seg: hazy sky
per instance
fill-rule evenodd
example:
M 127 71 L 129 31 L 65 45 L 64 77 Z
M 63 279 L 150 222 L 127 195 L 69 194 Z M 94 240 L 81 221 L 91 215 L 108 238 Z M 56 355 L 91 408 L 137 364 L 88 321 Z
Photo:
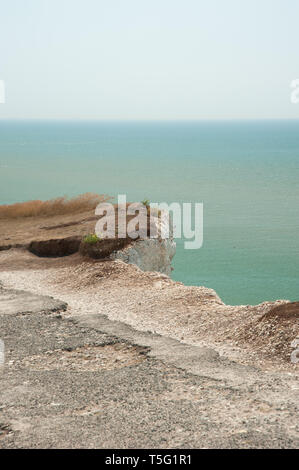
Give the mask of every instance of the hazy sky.
M 2 0 L 0 6 L 0 78 L 6 83 L 6 104 L 0 104 L 0 118 L 143 119 L 211 119 L 234 118 L 299 118 L 299 104 L 295 105 L 290 102 L 290 82 L 299 77 L 299 0 L 25 0 Z

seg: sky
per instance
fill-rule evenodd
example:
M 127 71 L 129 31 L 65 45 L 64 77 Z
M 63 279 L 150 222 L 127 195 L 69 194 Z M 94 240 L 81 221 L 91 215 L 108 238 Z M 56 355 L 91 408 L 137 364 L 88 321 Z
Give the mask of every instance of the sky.
M 291 104 L 291 81 L 299 78 L 299 0 L 38 0 L 0 0 L 0 79 L 5 81 L 5 103 L 0 105 L 0 119 L 92 119 L 115 120 L 274 119 L 299 118 L 299 104 Z

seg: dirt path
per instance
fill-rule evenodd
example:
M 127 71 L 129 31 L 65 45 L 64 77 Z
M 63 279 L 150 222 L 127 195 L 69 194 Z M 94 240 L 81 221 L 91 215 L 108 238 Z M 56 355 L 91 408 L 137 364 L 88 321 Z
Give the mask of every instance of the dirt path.
M 18 252 L 4 252 L 0 258 L 0 278 L 6 287 L 33 290 L 34 295 L 5 289 L 0 292 L 0 336 L 6 345 L 6 361 L 1 380 L 0 411 L 0 447 L 29 447 L 180 448 L 241 448 L 298 447 L 298 382 L 295 367 L 282 369 L 282 361 L 263 363 L 263 369 L 235 362 L 229 355 L 229 346 L 222 346 L 226 354 L 206 343 L 197 341 L 192 344 L 175 338 L 176 324 L 165 326 L 177 316 L 169 316 L 175 307 L 170 301 L 174 296 L 178 310 L 192 306 L 191 315 L 198 316 L 200 304 L 211 311 L 226 308 L 212 291 L 202 288 L 185 288 L 158 274 L 140 272 L 134 267 L 120 263 L 84 264 L 75 257 L 69 257 L 67 267 L 63 261 L 43 260 L 43 269 L 38 258 Z M 161 336 L 148 326 L 157 325 L 155 311 L 160 304 L 160 329 L 169 334 Z M 235 307 L 229 307 L 226 316 L 240 315 Z M 138 304 L 140 320 L 137 324 L 135 310 Z M 204 320 L 200 320 L 199 330 L 204 331 Z M 41 296 L 41 292 L 62 300 Z
M 261 369 L 295 373 L 298 369 L 296 365 L 291 364 L 292 343 L 299 333 L 299 303 L 293 310 L 291 315 L 284 315 L 289 305 L 286 301 L 266 302 L 257 306 L 226 306 L 211 288 L 186 286 L 173 280 L 163 274 L 140 271 L 136 266 L 124 264 L 120 261 L 86 261 L 78 254 L 61 258 L 39 258 L 24 250 L 11 250 L 0 253 L 0 278 L 6 287 L 31 290 L 34 285 L 34 292 L 64 299 L 69 305 L 69 315 L 85 318 L 89 315 L 105 314 L 110 320 L 123 322 L 140 331 L 148 331 L 172 338 L 187 344 L 215 349 L 222 357 L 237 361 L 241 364 L 255 366 Z M 277 316 L 275 312 L 277 308 L 286 309 Z

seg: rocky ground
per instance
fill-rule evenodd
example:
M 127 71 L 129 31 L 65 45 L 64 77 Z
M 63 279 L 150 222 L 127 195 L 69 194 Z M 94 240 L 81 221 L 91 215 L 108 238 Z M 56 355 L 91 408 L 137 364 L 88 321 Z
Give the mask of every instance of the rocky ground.
M 233 306 L 225 305 L 213 290 L 203 287 L 186 286 L 178 282 L 174 282 L 167 276 L 161 273 L 143 272 L 135 266 L 126 264 L 120 261 L 86 259 L 77 254 L 60 258 L 40 258 L 22 249 L 13 249 L 0 253 L 0 278 L 6 287 L 31 290 L 34 285 L 34 291 L 41 295 L 45 294 L 63 299 L 68 305 L 68 314 L 85 319 L 88 315 L 103 314 L 111 320 L 121 321 L 141 331 L 149 331 L 173 338 L 188 344 L 211 347 L 223 356 L 247 365 L 257 366 L 263 369 L 296 372 L 297 366 L 291 363 L 292 343 L 299 333 L 299 305 L 285 301 L 265 302 L 256 306 Z
M 14 249 L 0 253 L 0 279 L 2 283 L 0 294 L 0 337 L 5 341 L 6 359 L 0 382 L 0 448 L 18 447 L 179 448 L 298 448 L 298 375 L 296 365 L 290 363 L 291 342 L 298 334 L 298 310 L 285 302 L 267 303 L 255 307 L 247 306 L 232 307 L 224 305 L 214 291 L 201 287 L 186 287 L 158 273 L 143 273 L 137 267 L 118 261 L 86 261 L 78 254 L 58 259 L 39 258 L 24 250 Z M 288 313 L 277 319 L 277 307 Z M 257 339 L 256 343 L 250 339 L 254 333 Z

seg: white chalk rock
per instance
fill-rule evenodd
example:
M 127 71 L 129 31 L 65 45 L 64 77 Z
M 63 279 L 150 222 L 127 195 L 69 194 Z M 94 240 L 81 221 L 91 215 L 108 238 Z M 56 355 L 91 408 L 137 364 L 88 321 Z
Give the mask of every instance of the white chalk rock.
M 160 272 L 170 276 L 172 270 L 171 263 L 176 251 L 176 244 L 173 238 L 173 232 L 171 219 L 165 211 L 162 211 L 160 217 L 153 217 L 151 223 L 153 238 L 145 238 L 139 239 L 122 250 L 112 253 L 111 258 L 114 259 L 118 259 L 126 263 L 137 265 L 142 271 L 151 271 Z

